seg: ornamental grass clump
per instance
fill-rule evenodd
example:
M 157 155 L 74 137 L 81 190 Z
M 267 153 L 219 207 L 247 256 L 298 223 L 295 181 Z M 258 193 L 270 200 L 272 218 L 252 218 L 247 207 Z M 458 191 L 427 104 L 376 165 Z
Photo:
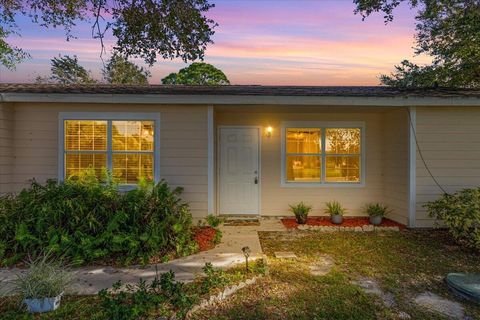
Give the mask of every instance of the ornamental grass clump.
M 290 211 L 294 213 L 296 220 L 298 224 L 306 224 L 308 215 L 312 208 L 312 206 L 306 205 L 302 202 L 301 202 L 295 205 L 290 205 Z
M 424 206 L 427 210 L 429 216 L 441 220 L 443 225 L 447 227 L 449 232 L 456 241 L 464 245 L 475 249 L 480 250 L 480 188 L 474 188 L 470 189 L 464 189 L 452 194 L 445 194 L 435 201 L 427 202 Z
M 71 264 L 76 265 L 105 260 L 121 264 L 140 263 L 147 263 L 151 257 L 160 257 L 173 254 L 180 256 L 189 254 L 197 250 L 192 233 L 192 219 L 188 205 L 180 199 L 182 188 L 171 189 L 164 180 L 156 184 L 143 182 L 137 189 L 121 193 L 112 179 L 98 179 L 95 175 L 87 174 L 86 176 L 61 182 L 50 180 L 44 185 L 33 181 L 30 187 L 23 190 L 17 195 L 7 195 L 0 198 L 0 265 L 12 265 L 30 255 L 37 256 L 42 252 L 48 252 L 55 257 L 61 256 Z
M 72 275 L 62 263 L 61 261 L 56 261 L 52 259 L 47 255 L 41 255 L 41 256 L 26 263 L 28 269 L 23 273 L 19 273 L 16 278 L 12 282 L 13 288 L 13 292 L 17 294 L 23 299 L 36 299 L 53 298 L 63 294 L 73 279 Z

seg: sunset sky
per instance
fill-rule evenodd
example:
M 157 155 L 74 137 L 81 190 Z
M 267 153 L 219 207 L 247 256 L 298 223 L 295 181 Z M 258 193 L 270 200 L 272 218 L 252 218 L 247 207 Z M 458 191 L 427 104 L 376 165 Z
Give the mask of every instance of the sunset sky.
M 379 85 L 378 75 L 392 71 L 394 65 L 406 58 L 421 63 L 428 63 L 428 57 L 414 57 L 412 47 L 414 43 L 414 12 L 406 6 L 398 8 L 393 24 L 384 25 L 382 14 L 377 14 L 362 22 L 361 16 L 353 14 L 354 6 L 350 0 L 312 0 L 308 1 L 290 0 L 211 0 L 217 5 L 209 14 L 219 25 L 213 38 L 215 43 L 210 45 L 206 52 L 205 62 L 213 64 L 224 71 L 232 84 L 297 85 Z M 22 37 L 11 38 L 10 42 L 28 51 L 32 57 L 19 65 L 15 71 L 9 71 L 0 66 L 0 82 L 31 82 L 39 75 L 48 75 L 51 58 L 60 54 L 77 55 L 81 64 L 99 80 L 102 63 L 100 59 L 100 43 L 91 37 L 90 24 L 78 24 L 73 33 L 78 37 L 66 43 L 63 30 L 45 29 L 31 23 L 26 18 L 19 21 Z M 181 61 L 160 60 L 151 68 L 152 76 L 149 83 L 158 84 L 165 75 L 187 65 Z M 110 37 L 106 42 L 108 49 L 115 42 Z

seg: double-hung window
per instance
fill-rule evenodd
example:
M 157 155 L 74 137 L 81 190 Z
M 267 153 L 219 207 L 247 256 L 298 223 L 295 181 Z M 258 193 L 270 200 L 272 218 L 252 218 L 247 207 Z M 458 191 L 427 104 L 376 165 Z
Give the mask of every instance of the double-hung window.
M 317 123 L 313 122 L 303 123 L 292 123 L 283 124 L 282 145 L 282 185 L 295 185 L 304 184 L 308 185 L 323 184 L 361 184 L 363 180 L 363 148 L 362 144 L 363 130 L 363 124 L 359 123 L 346 124 L 342 123 Z
M 135 185 L 142 179 L 157 181 L 159 173 L 158 169 L 159 151 L 158 140 L 159 114 L 114 114 L 104 113 L 86 114 L 80 113 L 76 114 L 62 113 L 60 117 L 61 137 L 61 153 L 59 157 L 59 173 L 60 179 L 66 179 L 78 177 L 88 170 L 92 170 L 100 179 L 109 170 L 115 180 L 122 185 Z

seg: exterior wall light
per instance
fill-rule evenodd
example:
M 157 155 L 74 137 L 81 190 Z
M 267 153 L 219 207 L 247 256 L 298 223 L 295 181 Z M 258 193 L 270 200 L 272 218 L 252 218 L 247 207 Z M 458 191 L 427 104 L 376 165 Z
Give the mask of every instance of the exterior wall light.
M 270 138 L 268 137 L 271 137 L 273 130 L 274 129 L 270 126 L 269 126 L 265 129 L 266 137 Z

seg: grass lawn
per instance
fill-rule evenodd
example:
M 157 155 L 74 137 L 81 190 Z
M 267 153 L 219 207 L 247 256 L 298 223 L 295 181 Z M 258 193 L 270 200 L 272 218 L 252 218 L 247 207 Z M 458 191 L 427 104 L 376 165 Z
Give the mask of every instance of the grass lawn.
M 480 272 L 480 253 L 467 250 L 453 243 L 444 231 L 423 231 L 385 232 L 381 233 L 345 232 L 329 233 L 305 231 L 297 232 L 265 232 L 260 234 L 262 246 L 269 259 L 270 274 L 262 278 L 253 285 L 241 290 L 220 304 L 198 312 L 193 315 L 193 319 L 298 319 L 400 319 L 399 312 L 406 312 L 413 319 L 444 319 L 438 314 L 429 312 L 415 305 L 411 300 L 418 292 L 431 291 L 441 296 L 462 303 L 471 319 L 480 319 L 480 306 L 458 299 L 448 291 L 443 281 L 445 274 L 449 272 Z M 101 319 L 100 301 L 98 297 L 66 297 L 62 302 L 61 308 L 53 313 L 34 317 L 26 314 L 18 309 L 18 302 L 11 299 L 0 299 L 0 319 Z M 391 293 L 396 303 L 393 308 L 387 308 L 377 296 L 367 294 L 351 282 L 362 277 L 367 277 L 376 280 L 384 292 Z M 312 276 L 309 267 L 325 254 L 335 259 L 335 265 L 329 273 L 323 276 Z M 292 251 L 297 254 L 299 260 L 280 260 L 273 257 L 274 251 Z M 227 271 L 235 279 L 240 279 L 245 276 L 238 269 Z M 152 314 L 147 319 L 157 319 L 158 315 Z M 192 289 L 199 287 L 192 283 Z
M 265 232 L 260 235 L 262 246 L 269 259 L 270 275 L 254 285 L 239 292 L 233 297 L 218 306 L 195 314 L 195 319 L 366 319 L 399 319 L 399 311 L 407 312 L 413 319 L 444 319 L 439 314 L 428 312 L 412 303 L 412 298 L 419 292 L 430 291 L 449 299 L 461 302 L 472 319 L 480 319 L 480 306 L 458 299 L 448 291 L 443 281 L 444 276 L 449 272 L 480 272 L 480 254 L 455 245 L 444 231 L 417 231 L 370 233 L 338 232 L 334 233 L 308 232 Z M 393 308 L 386 308 L 377 296 L 366 294 L 350 281 L 366 276 L 376 280 L 384 292 L 392 293 L 397 305 Z M 336 262 L 335 267 L 326 276 L 312 276 L 308 267 L 324 254 L 331 256 Z M 300 258 L 296 261 L 281 260 L 273 258 L 274 251 L 293 251 Z

